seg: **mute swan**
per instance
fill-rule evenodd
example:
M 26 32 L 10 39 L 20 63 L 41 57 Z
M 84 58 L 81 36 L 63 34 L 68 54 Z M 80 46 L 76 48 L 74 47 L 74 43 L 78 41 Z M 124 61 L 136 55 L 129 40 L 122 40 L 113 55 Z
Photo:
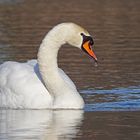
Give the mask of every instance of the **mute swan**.
M 51 30 L 48 33 L 43 40 L 40 46 L 37 57 L 37 61 L 35 60 L 31 60 L 25 63 L 21 63 L 9 61 L 4 63 L 0 65 L 0 107 L 5 108 L 15 108 L 46 109 L 81 109 L 84 107 L 84 103 L 83 99 L 78 92 L 74 84 L 68 76 L 62 70 L 58 68 L 57 61 L 57 56 L 59 48 L 64 44 L 67 43 L 78 48 L 83 50 L 97 62 L 97 58 L 93 51 L 91 47 L 93 44 L 93 40 L 87 31 L 78 25 L 71 23 L 61 23 L 56 26 Z

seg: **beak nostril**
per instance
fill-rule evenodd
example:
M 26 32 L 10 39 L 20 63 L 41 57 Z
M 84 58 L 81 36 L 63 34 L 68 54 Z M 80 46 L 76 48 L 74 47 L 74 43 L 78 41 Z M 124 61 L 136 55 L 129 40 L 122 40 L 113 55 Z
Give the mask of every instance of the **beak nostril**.
M 90 44 L 91 46 L 95 44 L 94 43 L 93 40 L 90 40 Z
M 91 44 L 90 46 L 89 44 L 89 49 L 92 50 Z

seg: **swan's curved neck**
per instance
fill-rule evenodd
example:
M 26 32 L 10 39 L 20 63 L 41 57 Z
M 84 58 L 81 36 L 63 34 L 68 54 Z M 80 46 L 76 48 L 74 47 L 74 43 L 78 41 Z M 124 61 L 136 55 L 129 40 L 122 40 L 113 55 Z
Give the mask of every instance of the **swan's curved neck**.
M 60 72 L 60 70 L 58 67 L 57 61 L 57 57 L 58 51 L 63 44 L 74 41 L 74 39 L 72 39 L 73 35 L 74 35 L 73 30 L 69 29 L 68 30 L 69 26 L 65 28 L 64 24 L 62 28 L 61 24 L 60 26 L 57 26 L 50 31 L 43 40 L 39 49 L 38 56 L 38 61 L 40 73 L 44 82 L 45 85 L 50 94 L 54 97 L 54 108 L 83 108 L 84 104 L 82 97 L 80 96 L 75 87 L 72 81 L 62 72 Z
M 66 43 L 66 37 L 65 32 L 61 32 L 61 35 L 60 33 L 60 29 L 53 29 L 48 33 L 42 42 L 40 48 L 39 47 L 38 58 L 38 62 L 41 75 L 45 85 L 51 94 L 55 96 L 60 93 L 59 91 L 62 87 L 63 86 L 67 87 L 66 83 L 65 82 L 62 78 L 60 74 L 57 62 L 57 59 L 58 51 L 62 45 Z

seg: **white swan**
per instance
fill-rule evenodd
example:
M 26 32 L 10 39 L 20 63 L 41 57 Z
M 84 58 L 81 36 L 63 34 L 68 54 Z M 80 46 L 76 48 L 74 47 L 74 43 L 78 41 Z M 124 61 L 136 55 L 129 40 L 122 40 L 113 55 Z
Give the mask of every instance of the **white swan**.
M 35 60 L 31 60 L 25 63 L 12 62 L 8 61 L 0 65 L 0 107 L 5 108 L 22 108 L 39 109 L 43 109 L 47 108 L 52 109 L 80 109 L 84 107 L 84 102 L 82 98 L 78 92 L 74 84 L 66 74 L 62 70 L 58 68 L 57 61 L 57 57 L 58 51 L 61 46 L 66 43 L 84 50 L 87 53 L 96 61 L 98 61 L 91 47 L 93 45 L 93 41 L 89 34 L 86 30 L 79 26 L 73 23 L 63 23 L 54 27 L 46 36 L 42 42 L 39 49 L 38 53 L 38 57 L 37 61 Z

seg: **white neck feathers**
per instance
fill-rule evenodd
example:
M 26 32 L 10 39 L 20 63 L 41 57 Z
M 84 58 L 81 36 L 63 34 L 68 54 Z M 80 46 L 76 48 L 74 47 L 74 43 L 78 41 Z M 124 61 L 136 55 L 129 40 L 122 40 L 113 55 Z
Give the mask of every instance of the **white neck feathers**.
M 71 100 L 75 100 L 75 105 L 74 103 L 73 106 L 82 106 L 83 108 L 83 101 L 80 96 L 76 89 L 71 89 L 67 82 L 63 79 L 63 77 L 60 73 L 57 62 L 57 59 L 58 51 L 62 45 L 68 42 L 70 42 L 70 40 L 73 34 L 73 31 L 68 28 L 71 26 L 65 26 L 65 24 L 60 24 L 52 29 L 46 36 L 42 42 L 38 53 L 38 61 L 40 72 L 41 75 L 45 85 L 48 90 L 52 96 L 57 97 L 61 95 L 61 98 L 63 95 L 63 98 L 67 96 L 67 98 L 74 98 Z M 71 102 L 68 106 L 69 108 L 72 106 Z M 78 105 L 76 102 L 80 102 Z M 64 106 L 66 107 L 66 105 L 64 102 Z M 77 95 L 75 96 L 71 97 L 73 96 L 71 95 Z M 76 100 L 74 99 L 75 97 L 76 99 Z M 60 108 L 62 106 L 61 104 Z

